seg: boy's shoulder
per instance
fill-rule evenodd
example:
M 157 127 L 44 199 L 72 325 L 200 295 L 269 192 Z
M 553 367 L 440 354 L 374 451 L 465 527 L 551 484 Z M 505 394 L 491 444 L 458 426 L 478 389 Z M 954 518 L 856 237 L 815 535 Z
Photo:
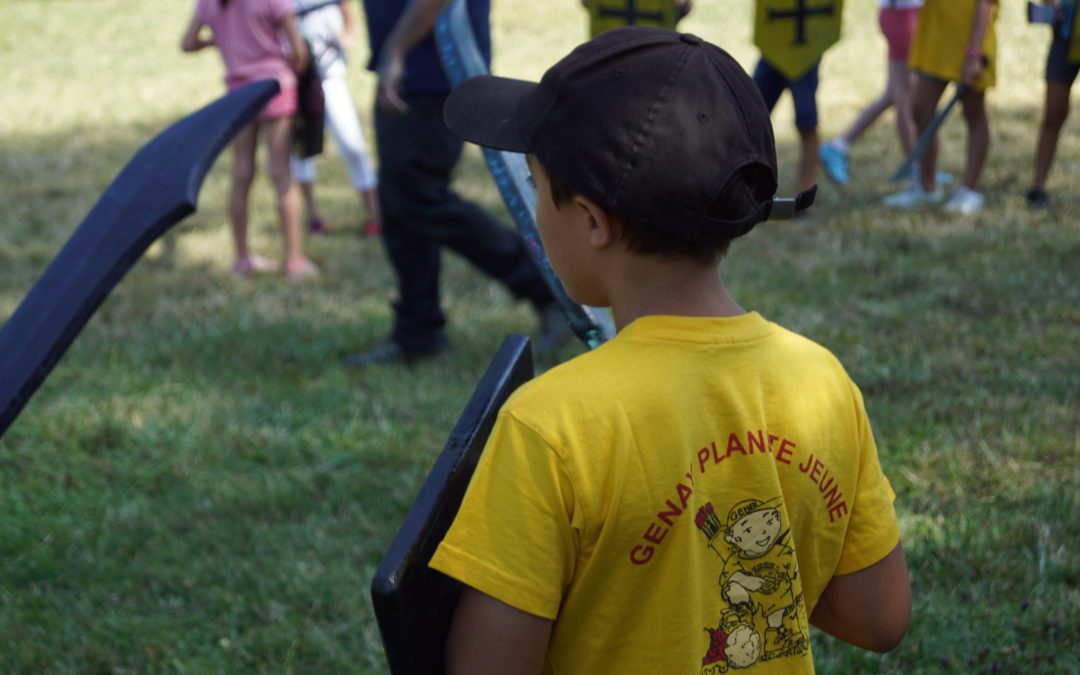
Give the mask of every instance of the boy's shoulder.
M 667 395 L 669 389 L 697 381 L 719 380 L 732 373 L 740 373 L 743 380 L 750 371 L 784 372 L 790 377 L 819 383 L 832 382 L 843 389 L 853 384 L 840 361 L 829 349 L 808 338 L 752 312 L 738 331 L 718 330 L 714 321 L 667 317 L 649 317 L 648 325 L 633 324 L 608 343 L 554 367 L 519 388 L 507 402 L 505 409 L 524 421 L 531 418 L 565 414 L 568 410 L 572 416 L 589 416 L 603 413 L 613 406 L 623 406 L 629 400 Z

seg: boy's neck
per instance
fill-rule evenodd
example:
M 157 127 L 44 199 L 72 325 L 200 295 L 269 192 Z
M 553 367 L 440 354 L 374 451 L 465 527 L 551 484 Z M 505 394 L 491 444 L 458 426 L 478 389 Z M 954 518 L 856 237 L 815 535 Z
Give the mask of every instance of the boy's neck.
M 616 328 L 620 330 L 638 318 L 649 315 L 665 315 L 699 317 L 732 317 L 745 314 L 746 310 L 739 306 L 727 291 L 717 265 L 701 265 L 691 261 L 650 256 L 631 255 L 610 280 L 609 293 Z

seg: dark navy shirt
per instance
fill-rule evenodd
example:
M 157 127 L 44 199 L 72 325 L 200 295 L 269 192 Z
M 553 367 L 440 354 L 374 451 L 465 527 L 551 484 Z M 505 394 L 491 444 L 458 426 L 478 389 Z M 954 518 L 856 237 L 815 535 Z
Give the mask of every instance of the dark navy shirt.
M 405 61 L 405 73 L 402 86 L 404 94 L 421 93 L 449 93 L 451 87 L 440 62 L 434 37 L 432 33 L 418 43 L 407 55 Z M 368 68 L 373 71 L 377 70 L 378 60 L 386 40 L 403 13 L 408 0 L 363 0 L 367 21 L 371 52 Z M 470 20 L 480 51 L 490 68 L 491 59 L 491 43 L 489 17 L 491 0 L 466 0 Z

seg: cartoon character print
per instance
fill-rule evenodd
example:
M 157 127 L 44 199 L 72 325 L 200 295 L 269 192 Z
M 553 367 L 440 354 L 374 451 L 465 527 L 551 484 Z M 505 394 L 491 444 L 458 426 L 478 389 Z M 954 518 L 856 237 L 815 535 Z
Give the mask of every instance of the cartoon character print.
M 701 675 L 718 675 L 732 669 L 748 668 L 761 661 L 807 653 L 809 648 L 808 625 L 795 553 L 789 542 L 791 530 L 783 529 L 781 499 L 764 500 L 750 499 L 734 504 L 722 523 L 711 501 L 699 510 L 694 522 L 707 538 L 709 547 L 722 559 L 723 565 L 719 580 L 720 598 L 725 605 L 718 626 L 704 628 L 709 636 L 708 650 L 702 661 Z

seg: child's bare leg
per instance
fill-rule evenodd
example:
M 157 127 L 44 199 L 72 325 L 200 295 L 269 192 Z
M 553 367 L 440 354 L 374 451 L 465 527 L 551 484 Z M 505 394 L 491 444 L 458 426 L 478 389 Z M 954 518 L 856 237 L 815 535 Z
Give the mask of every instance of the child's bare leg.
M 915 125 L 912 112 L 911 99 L 911 78 L 907 63 L 903 61 L 890 61 L 888 65 L 888 74 L 887 91 L 895 111 L 898 135 L 905 155 L 909 154 L 913 148 L 916 140 Z
M 381 208 L 378 197 L 378 192 L 376 188 L 366 188 L 358 191 L 365 211 L 367 222 L 381 223 Z
M 800 186 L 800 191 L 808 190 L 815 184 L 819 151 L 819 136 L 816 128 L 799 129 L 801 145 L 800 168 L 799 176 Z
M 265 121 L 261 123 L 269 150 L 269 171 L 277 196 L 278 208 L 283 232 L 286 264 L 302 261 L 304 257 L 301 240 L 300 213 L 300 200 L 296 186 L 292 179 L 289 162 L 289 156 L 292 144 L 292 125 L 289 116 Z
M 232 144 L 233 160 L 229 201 L 229 211 L 236 259 L 240 260 L 249 257 L 247 241 L 248 219 L 248 202 L 250 189 L 255 173 L 255 158 L 257 146 L 257 131 L 256 124 L 252 123 L 238 133 Z
M 968 137 L 967 160 L 964 177 L 964 185 L 975 192 L 989 151 L 990 143 L 989 124 L 985 104 L 985 92 L 968 89 L 962 97 L 963 113 L 968 129 Z
M 864 109 L 852 125 L 842 134 L 841 139 L 848 145 L 854 144 L 877 120 L 893 104 L 891 92 L 887 89 L 881 95 Z
M 921 76 L 916 80 L 912 102 L 912 111 L 917 135 L 921 135 L 929 125 L 935 114 L 938 102 L 947 85 L 946 82 L 927 77 Z M 936 190 L 936 168 L 938 148 L 938 143 L 936 137 L 920 157 L 920 182 L 925 192 L 932 192 Z
M 1060 132 L 1069 114 L 1070 109 L 1069 92 L 1069 87 L 1062 83 L 1056 82 L 1047 82 L 1044 115 L 1039 135 L 1035 160 L 1035 172 L 1033 188 L 1045 192 L 1047 180 L 1052 166 L 1058 143 Z

